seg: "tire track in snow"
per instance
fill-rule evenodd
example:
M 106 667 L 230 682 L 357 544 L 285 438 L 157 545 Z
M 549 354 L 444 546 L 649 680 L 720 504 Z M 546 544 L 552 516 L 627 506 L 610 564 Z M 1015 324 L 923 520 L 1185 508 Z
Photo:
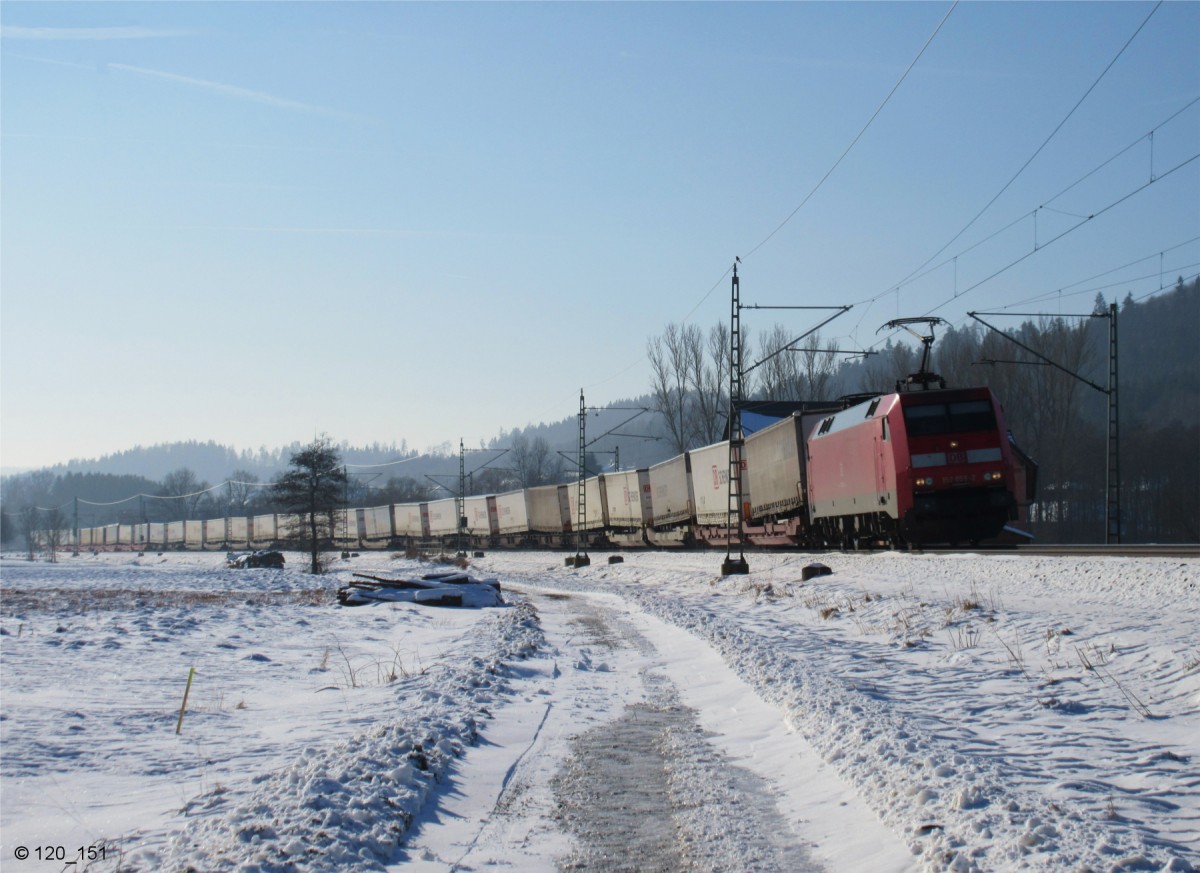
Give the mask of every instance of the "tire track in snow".
M 648 873 L 682 870 L 802 871 L 819 869 L 793 836 L 774 804 L 768 787 L 759 777 L 732 763 L 707 741 L 694 711 L 681 703 L 671 679 L 645 667 L 639 672 L 647 700 L 627 706 L 619 718 L 574 738 L 572 752 L 553 781 L 557 804 L 555 816 L 579 841 L 577 849 L 563 861 L 561 869 Z M 641 657 L 653 659 L 656 649 L 632 624 L 613 611 L 593 602 L 580 604 L 586 611 L 581 621 L 599 645 L 634 648 Z

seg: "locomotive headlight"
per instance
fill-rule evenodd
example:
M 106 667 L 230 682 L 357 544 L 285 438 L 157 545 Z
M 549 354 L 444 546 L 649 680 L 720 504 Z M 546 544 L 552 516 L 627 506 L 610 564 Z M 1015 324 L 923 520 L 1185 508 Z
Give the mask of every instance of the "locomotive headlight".
M 934 477 L 920 477 L 915 480 L 915 485 L 918 487 L 930 487 L 934 485 Z
M 1004 479 L 1004 473 L 1000 470 L 995 472 L 988 472 L 984 474 L 984 481 L 1000 481 Z
M 957 449 L 960 443 L 956 440 L 951 440 L 948 446 L 952 449 Z

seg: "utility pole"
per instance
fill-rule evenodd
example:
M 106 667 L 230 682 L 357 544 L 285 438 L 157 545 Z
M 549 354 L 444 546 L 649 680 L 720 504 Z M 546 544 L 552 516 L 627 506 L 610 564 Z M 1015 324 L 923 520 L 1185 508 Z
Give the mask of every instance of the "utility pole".
M 456 550 L 459 557 L 465 557 L 468 538 L 467 526 L 468 522 L 465 513 L 465 498 L 467 494 L 467 484 L 469 480 L 473 491 L 473 472 L 488 466 L 510 450 L 506 449 L 466 449 L 464 441 L 460 436 L 458 487 L 454 489 L 437 479 L 449 478 L 448 474 L 425 475 L 430 482 L 454 496 L 456 516 Z M 482 451 L 497 452 L 495 456 L 468 473 L 465 467 L 465 455 L 467 451 L 477 452 Z
M 649 407 L 591 407 L 596 411 L 631 411 L 635 413 L 593 440 L 589 443 L 586 432 L 586 416 L 589 409 L 586 405 L 584 392 L 581 388 L 578 417 L 579 427 L 578 448 L 575 460 L 578 469 L 576 516 L 575 520 L 577 551 L 575 558 L 567 560 L 574 566 L 587 566 L 591 563 L 586 551 L 586 450 L 589 445 L 611 435 L 632 438 L 657 440 L 659 437 L 641 434 L 617 433 L 619 429 L 642 414 L 651 411 Z M 617 461 L 617 470 L 619 467 L 619 445 L 614 451 Z M 565 458 L 571 461 L 571 456 L 564 452 L 558 451 Z
M 581 388 L 578 418 L 579 424 L 577 501 L 577 516 L 576 533 L 577 551 L 573 565 L 577 567 L 590 565 L 590 559 L 586 550 L 586 478 L 585 460 L 586 454 L 586 419 L 587 411 L 583 389 Z
M 465 557 L 465 547 L 466 525 L 467 520 L 465 516 L 466 475 L 465 470 L 465 444 L 460 436 L 459 473 L 459 486 L 456 501 L 457 531 L 457 547 L 458 557 Z
M 749 567 L 744 555 L 744 533 L 742 507 L 741 463 L 744 440 L 740 416 L 743 394 L 742 354 L 740 320 L 740 291 L 737 266 L 741 259 L 736 257 L 733 267 L 731 290 L 730 352 L 730 378 L 728 424 L 728 462 L 727 551 L 722 566 L 722 575 L 749 574 Z M 732 556 L 732 536 L 736 524 L 739 553 L 736 559 Z
M 725 560 L 721 565 L 721 577 L 751 572 L 744 553 L 745 528 L 742 507 L 742 459 L 745 446 L 745 433 L 742 428 L 742 409 L 745 399 L 743 395 L 746 376 L 774 358 L 788 351 L 799 351 L 797 343 L 813 335 L 836 318 L 850 311 L 851 306 L 757 306 L 742 306 L 742 294 L 738 280 L 738 266 L 743 259 L 733 258 L 732 300 L 730 311 L 730 434 L 730 505 L 728 509 Z M 743 369 L 742 362 L 742 311 L 748 309 L 836 309 L 835 313 L 781 348 Z M 733 513 L 737 513 L 738 543 L 738 557 L 732 558 Z M 861 350 L 851 354 L 834 349 L 835 354 L 866 355 Z M 826 355 L 828 350 L 817 349 Z
M 1110 304 L 1108 316 L 1109 322 L 1108 429 L 1106 483 L 1106 507 L 1107 513 L 1106 544 L 1120 544 L 1120 479 L 1119 446 L 1118 385 L 1118 306 L 1115 302 Z
M 838 306 L 769 306 L 751 305 L 743 307 L 740 301 L 740 286 L 737 268 L 740 258 L 735 257 L 732 278 L 730 344 L 730 377 L 728 422 L 729 438 L 729 489 L 727 526 L 727 553 L 722 565 L 722 575 L 748 574 L 749 570 L 744 554 L 744 536 L 743 493 L 741 475 L 744 450 L 744 433 L 741 423 L 740 413 L 744 404 L 744 378 L 755 369 L 784 352 L 799 351 L 797 344 L 852 308 L 848 305 Z M 740 313 L 742 308 L 752 309 L 825 310 L 836 309 L 836 312 L 786 345 L 743 370 Z M 732 556 L 732 540 L 735 513 L 739 551 L 737 559 Z
M 1058 364 L 977 316 L 981 315 L 1003 315 L 1027 317 L 1040 317 L 1045 314 L 1033 313 L 986 313 L 968 312 L 967 315 L 1052 367 L 1106 395 L 1108 399 L 1108 434 L 1106 454 L 1106 520 L 1105 543 L 1109 545 L 1120 544 L 1120 496 L 1118 370 L 1117 326 L 1118 304 L 1111 303 L 1108 312 L 1066 317 L 1100 317 L 1109 319 L 1109 363 L 1108 388 L 1103 387 Z M 984 363 L 1027 363 L 990 360 Z
M 350 532 L 349 528 L 350 522 L 348 469 L 346 465 L 343 465 L 343 502 L 342 506 L 343 526 L 343 543 L 348 542 Z M 336 537 L 335 527 L 333 523 L 334 519 L 331 517 L 330 522 L 331 534 Z M 347 557 L 346 551 L 343 551 L 343 558 Z

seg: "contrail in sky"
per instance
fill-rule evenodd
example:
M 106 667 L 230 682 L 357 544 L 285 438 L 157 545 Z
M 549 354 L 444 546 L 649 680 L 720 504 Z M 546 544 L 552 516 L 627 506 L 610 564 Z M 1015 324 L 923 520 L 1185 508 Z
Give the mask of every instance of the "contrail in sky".
M 284 109 L 314 113 L 345 118 L 360 118 L 349 113 L 279 97 L 271 94 L 222 83 L 120 63 L 107 63 L 107 68 L 165 80 L 203 89 L 238 99 Z
M 97 41 L 104 40 L 141 39 L 182 36 L 187 35 L 187 31 L 169 30 L 158 30 L 137 26 L 121 27 L 67 28 L 4 26 L 0 28 L 0 37 L 11 39 L 50 41 L 83 40 Z

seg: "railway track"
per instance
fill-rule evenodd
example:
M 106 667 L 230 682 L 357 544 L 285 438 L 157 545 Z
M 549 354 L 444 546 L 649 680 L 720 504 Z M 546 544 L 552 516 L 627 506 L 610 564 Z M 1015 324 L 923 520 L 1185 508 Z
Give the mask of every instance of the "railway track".
M 922 549 L 925 554 L 951 554 L 1000 552 L 1034 556 L 1128 557 L 1167 557 L 1200 558 L 1200 544 L 1118 544 L 1114 545 L 1092 544 L 1043 544 L 1035 545 L 984 547 L 965 549 Z

